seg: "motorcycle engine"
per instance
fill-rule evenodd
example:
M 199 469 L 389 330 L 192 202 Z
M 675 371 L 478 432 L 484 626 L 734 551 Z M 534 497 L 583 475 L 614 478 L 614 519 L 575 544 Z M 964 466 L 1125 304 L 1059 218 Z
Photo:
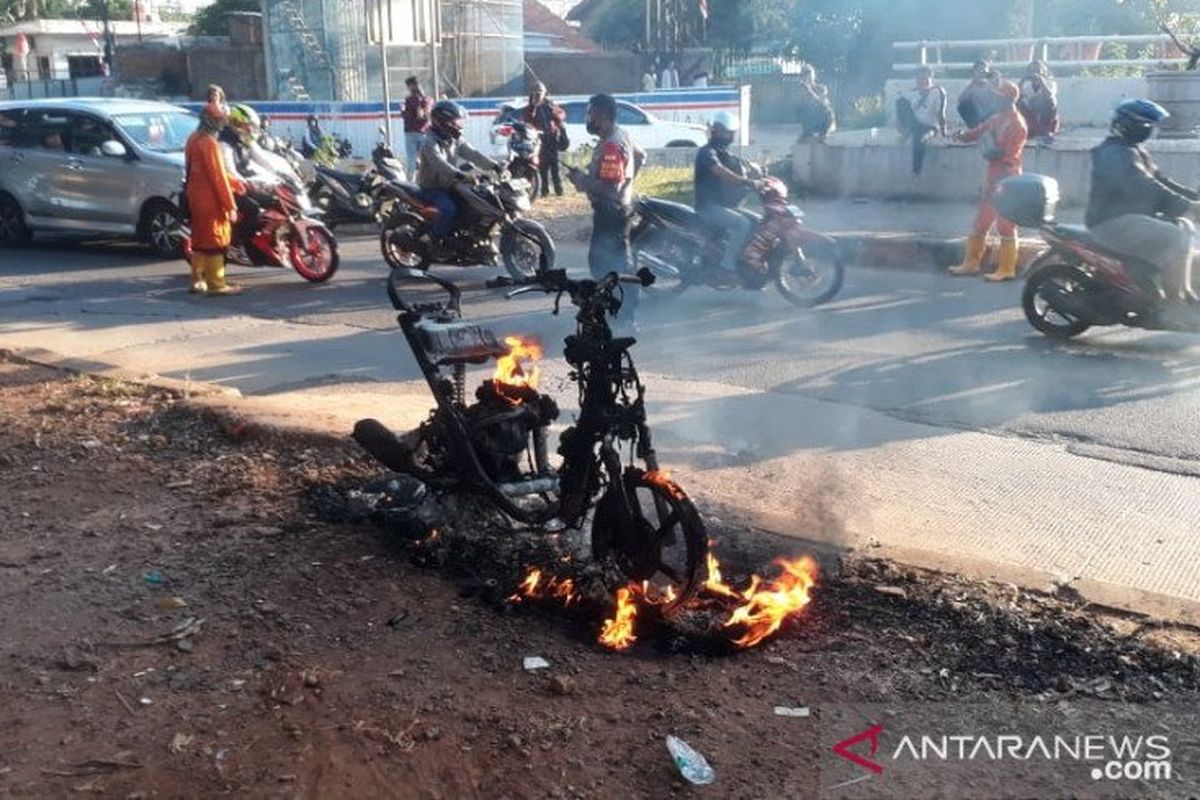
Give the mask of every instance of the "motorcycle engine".
M 541 394 L 531 387 L 510 385 L 487 379 L 476 392 L 476 402 L 467 408 L 465 413 L 472 442 L 488 476 L 495 482 L 512 482 L 524 479 L 525 467 L 524 455 L 532 446 L 535 451 L 544 450 L 548 426 L 558 417 L 559 411 L 553 399 Z

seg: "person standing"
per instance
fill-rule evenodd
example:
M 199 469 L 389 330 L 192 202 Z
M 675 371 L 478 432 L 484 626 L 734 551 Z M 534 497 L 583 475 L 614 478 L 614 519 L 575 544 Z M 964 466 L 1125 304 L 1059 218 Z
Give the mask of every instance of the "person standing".
M 923 65 L 918 71 L 914 88 L 903 93 L 896 102 L 898 125 L 902 134 L 912 138 L 912 170 L 914 175 L 919 175 L 922 171 L 928 143 L 935 136 L 947 136 L 947 94 L 945 89 L 934 81 L 932 68 Z
M 198 128 L 190 137 L 185 148 L 186 191 L 192 231 L 191 282 L 190 289 L 193 293 L 220 295 L 236 293 L 240 289 L 227 283 L 225 277 L 225 252 L 231 242 L 232 226 L 237 219 L 234 187 L 226 170 L 217 137 L 227 121 L 227 114 L 218 102 L 207 104 L 201 114 Z
M 650 93 L 655 91 L 657 87 L 657 82 L 651 70 L 647 69 L 643 74 L 641 79 L 642 91 L 646 93 Z
M 1039 59 L 1032 61 L 1019 85 L 1021 97 L 1018 107 L 1028 126 L 1030 139 L 1040 139 L 1049 144 L 1059 132 L 1061 123 L 1057 95 L 1057 85 L 1050 72 L 1048 65 Z
M 587 132 L 599 139 L 587 172 L 573 167 L 569 169 L 568 178 L 577 190 L 586 193 L 593 209 L 593 224 L 588 259 L 591 275 L 599 281 L 610 272 L 627 273 L 631 271 L 631 261 L 629 235 L 633 204 L 633 183 L 647 156 L 617 124 L 617 102 L 610 94 L 597 94 L 589 100 L 586 121 Z M 631 321 L 635 315 L 638 297 L 637 290 L 626 287 L 626 309 Z
M 836 130 L 836 119 L 831 101 L 828 87 L 818 82 L 816 70 L 813 66 L 807 64 L 801 69 L 799 89 L 800 100 L 799 107 L 799 115 L 803 130 L 800 139 L 814 138 L 823 141 Z
M 406 168 L 410 176 L 417 174 L 417 164 L 422 145 L 430 127 L 430 111 L 433 103 L 422 91 L 417 77 L 411 75 L 405 81 L 408 92 L 402 112 L 404 131 L 406 162 Z
M 675 89 L 680 87 L 680 77 L 674 61 L 668 62 L 666 67 L 662 72 L 660 77 L 659 88 L 664 89 Z
M 958 134 L 955 138 L 967 142 L 980 142 L 983 157 L 989 162 L 986 183 L 975 220 L 973 232 L 968 241 L 966 255 L 963 263 L 949 269 L 952 274 L 962 276 L 980 274 L 988 235 L 994 224 L 1002 237 L 997 269 L 985 278 L 989 281 L 1004 281 L 1015 279 L 1019 253 L 1016 225 L 1010 221 L 1000 217 L 993 202 L 996 189 L 1004 179 L 1022 174 L 1023 167 L 1023 153 L 1027 138 L 1027 126 L 1017 107 L 1020 91 L 1016 84 L 1004 80 L 999 86 L 993 101 L 1000 110 L 977 127 Z
M 564 134 L 565 111 L 549 99 L 546 87 L 542 82 L 533 84 L 528 104 L 524 113 L 524 120 L 540 132 L 539 168 L 542 198 L 548 197 L 551 179 L 556 196 L 562 197 L 563 190 L 560 172 L 560 143 Z

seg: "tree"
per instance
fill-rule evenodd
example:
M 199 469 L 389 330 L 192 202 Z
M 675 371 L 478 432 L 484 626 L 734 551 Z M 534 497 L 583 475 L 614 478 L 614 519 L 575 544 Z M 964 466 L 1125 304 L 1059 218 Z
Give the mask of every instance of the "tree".
M 213 4 L 202 9 L 197 13 L 190 32 L 196 35 L 211 35 L 216 36 L 229 35 L 230 31 L 228 18 L 228 14 L 235 12 L 259 12 L 261 8 L 259 0 L 217 0 Z
M 20 20 L 27 19 L 50 18 L 66 16 L 74 8 L 74 3 L 67 0 L 0 0 L 0 17 L 7 16 Z

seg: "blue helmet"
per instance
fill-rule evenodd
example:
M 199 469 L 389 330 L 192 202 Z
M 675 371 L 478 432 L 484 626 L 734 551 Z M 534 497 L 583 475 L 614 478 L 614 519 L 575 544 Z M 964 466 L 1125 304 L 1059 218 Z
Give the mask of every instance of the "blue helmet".
M 1116 107 L 1112 123 L 1112 132 L 1128 144 L 1139 144 L 1149 139 L 1155 128 L 1170 116 L 1169 112 L 1159 104 L 1143 99 L 1131 99 L 1123 102 Z

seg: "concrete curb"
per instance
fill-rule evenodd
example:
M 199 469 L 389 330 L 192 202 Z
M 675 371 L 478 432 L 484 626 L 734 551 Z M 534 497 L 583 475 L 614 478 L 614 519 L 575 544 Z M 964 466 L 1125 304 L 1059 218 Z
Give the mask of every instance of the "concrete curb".
M 838 242 L 848 265 L 884 269 L 904 269 L 939 272 L 961 262 L 965 254 L 965 237 L 951 238 L 909 233 L 845 232 L 829 234 Z M 1038 239 L 1023 239 L 1020 244 L 1020 269 L 1024 269 L 1046 249 L 1046 245 Z M 997 239 L 993 236 L 984 265 L 987 270 L 996 263 Z
M 214 384 L 184 381 L 143 374 L 35 348 L 0 349 L 0 356 L 15 362 L 42 366 L 70 374 L 112 379 L 168 391 L 180 397 L 186 405 L 214 419 L 235 438 L 266 438 L 312 446 L 344 447 L 350 445 L 349 432 L 334 430 L 301 413 L 294 415 L 243 396 L 238 390 Z M 1016 567 L 1000 561 L 985 561 L 944 553 L 893 547 L 865 550 L 840 542 L 787 533 L 793 521 L 784 517 L 728 504 L 716 498 L 702 497 L 702 504 L 713 514 L 738 518 L 759 533 L 789 542 L 789 549 L 809 549 L 828 569 L 845 557 L 876 558 L 935 573 L 954 574 L 985 582 L 1014 584 L 1034 592 L 1053 594 L 1061 591 L 1052 573 Z M 1200 626 L 1200 603 L 1090 580 L 1076 580 L 1066 588 L 1087 604 L 1101 610 Z

